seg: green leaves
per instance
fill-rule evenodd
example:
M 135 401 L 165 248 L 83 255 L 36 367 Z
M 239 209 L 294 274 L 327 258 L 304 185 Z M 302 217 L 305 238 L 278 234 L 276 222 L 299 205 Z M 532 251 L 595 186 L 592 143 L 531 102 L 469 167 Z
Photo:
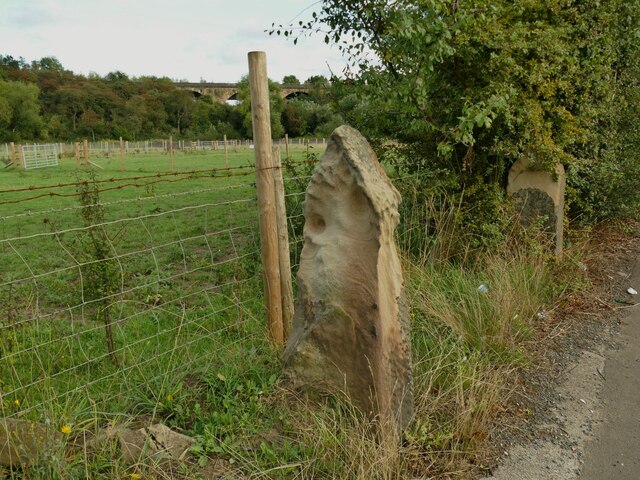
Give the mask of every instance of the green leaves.
M 527 153 L 540 168 L 550 168 L 559 161 L 569 167 L 569 182 L 579 187 L 576 195 L 584 197 L 580 209 L 584 211 L 593 200 L 592 186 L 609 183 L 595 178 L 596 172 L 619 172 L 613 165 L 624 163 L 626 172 L 633 172 L 619 157 L 623 150 L 640 164 L 636 148 L 625 148 L 631 138 L 639 139 L 638 99 L 638 50 L 640 46 L 640 3 L 614 0 L 529 0 L 518 2 L 503 0 L 472 0 L 461 2 L 438 0 L 359 1 L 353 0 L 324 0 L 315 14 L 296 31 L 296 37 L 322 32 L 325 42 L 336 44 L 351 66 L 358 66 L 357 73 L 349 72 L 359 98 L 360 113 L 346 116 L 370 137 L 398 139 L 404 162 L 397 164 L 402 172 L 447 172 L 458 177 L 458 188 L 468 190 L 476 185 L 501 184 L 504 173 L 517 158 Z M 583 170 L 591 179 L 575 179 L 571 165 L 583 165 L 585 157 L 604 168 Z M 622 187 L 624 175 L 614 174 L 609 177 Z
M 23 139 L 29 139 L 37 138 L 44 128 L 44 124 L 40 114 L 40 106 L 38 100 L 40 92 L 37 86 L 16 81 L 4 81 L 0 80 L 0 141 L 17 141 Z

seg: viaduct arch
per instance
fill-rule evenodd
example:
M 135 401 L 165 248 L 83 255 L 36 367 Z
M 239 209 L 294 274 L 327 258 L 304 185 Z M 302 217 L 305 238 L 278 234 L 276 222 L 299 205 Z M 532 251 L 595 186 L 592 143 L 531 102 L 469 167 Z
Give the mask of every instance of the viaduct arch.
M 197 82 L 179 82 L 175 85 L 181 89 L 191 92 L 195 96 L 210 96 L 215 102 L 223 103 L 227 101 L 236 99 L 237 91 L 237 84 L 233 83 L 219 83 Z M 282 98 L 289 99 L 308 94 L 312 87 L 308 84 L 297 85 L 291 84 L 283 84 L 281 87 Z

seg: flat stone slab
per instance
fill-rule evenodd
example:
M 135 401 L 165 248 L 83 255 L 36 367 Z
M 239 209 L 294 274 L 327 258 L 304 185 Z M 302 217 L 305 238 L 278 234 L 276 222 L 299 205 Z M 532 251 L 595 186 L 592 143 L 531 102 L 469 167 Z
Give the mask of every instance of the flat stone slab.
M 115 433 L 118 439 L 123 456 L 124 462 L 131 464 L 136 463 L 146 458 L 153 457 L 158 457 L 173 460 L 184 460 L 187 455 L 189 450 L 197 441 L 190 437 L 174 431 L 162 424 L 157 424 L 137 430 L 125 429 L 116 430 Z M 109 435 L 115 434 L 111 431 Z

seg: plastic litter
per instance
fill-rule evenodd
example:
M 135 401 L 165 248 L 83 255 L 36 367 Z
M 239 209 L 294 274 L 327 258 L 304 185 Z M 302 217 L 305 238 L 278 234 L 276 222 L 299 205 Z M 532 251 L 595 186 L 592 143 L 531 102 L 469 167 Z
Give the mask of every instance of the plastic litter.
M 478 288 L 478 292 L 482 293 L 486 293 L 490 290 L 489 289 L 488 285 L 483 283 Z
M 627 289 L 627 293 L 629 293 L 631 295 L 636 295 L 639 293 L 636 290 L 630 287 L 630 288 Z

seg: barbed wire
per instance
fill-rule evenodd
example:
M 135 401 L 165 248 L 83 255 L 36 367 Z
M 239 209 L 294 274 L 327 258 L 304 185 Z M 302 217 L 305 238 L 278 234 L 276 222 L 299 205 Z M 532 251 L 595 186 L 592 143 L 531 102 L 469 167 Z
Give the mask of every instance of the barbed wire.
M 238 170 L 249 170 L 253 173 L 261 170 L 278 169 L 285 168 L 283 165 L 258 168 L 252 164 L 235 166 L 223 167 L 208 169 L 198 169 L 170 172 L 159 172 L 151 174 L 128 177 L 117 177 L 82 180 L 73 182 L 15 188 L 11 189 L 0 189 L 0 194 L 11 193 L 68 187 L 77 187 L 83 185 L 94 184 L 111 183 L 142 180 L 150 178 L 157 178 L 171 176 L 207 174 L 221 172 L 232 172 Z M 314 160 L 289 161 L 288 166 L 294 167 L 303 165 L 316 164 Z M 223 178 L 226 176 L 216 177 L 212 178 Z
M 252 166 L 252 170 L 232 173 L 227 171 L 234 167 L 219 169 L 208 170 L 196 172 L 227 172 L 227 175 L 192 175 L 175 179 L 161 179 L 153 181 L 141 183 L 129 183 L 118 185 L 113 187 L 98 189 L 91 189 L 89 192 L 98 194 L 109 191 L 120 190 L 127 187 L 144 188 L 163 183 L 175 183 L 198 178 L 226 178 L 252 175 L 259 171 L 279 169 L 283 168 L 279 166 L 266 167 L 258 169 Z M 64 193 L 50 192 L 17 199 L 0 201 L 0 205 L 15 204 L 31 201 L 47 197 L 67 198 L 72 197 L 81 197 L 88 192 L 77 191 L 72 193 Z M 64 184 L 0 191 L 0 193 L 17 193 L 26 191 L 56 188 L 62 188 L 72 186 L 91 185 L 100 181 L 91 181 L 75 182 Z M 165 176 L 165 174 L 158 174 L 139 178 L 153 178 L 161 176 Z M 121 180 L 115 179 L 108 179 L 103 182 L 116 182 Z
M 133 181 L 151 178 L 156 178 L 169 176 L 190 175 L 201 173 L 206 173 L 238 170 L 255 169 L 254 165 L 245 165 L 239 166 L 210 169 L 200 169 L 184 171 L 168 172 L 159 172 L 152 174 L 129 177 L 113 177 L 104 179 L 82 180 L 74 182 L 62 183 L 38 186 L 32 186 L 0 190 L 0 194 L 7 193 L 15 193 L 19 192 L 68 187 L 75 187 L 83 185 L 92 184 L 112 183 L 124 181 Z
M 120 190 L 128 187 L 145 188 L 162 183 L 175 183 L 202 177 L 191 176 L 175 179 L 163 179 L 142 183 L 131 183 L 119 185 L 113 187 L 100 189 L 93 189 L 88 192 L 99 194 L 109 191 Z M 84 196 L 87 192 L 59 193 L 54 192 L 50 192 L 42 194 L 14 200 L 0 201 L 0 205 L 7 204 L 16 204 L 48 197 L 56 197 L 63 198 Z M 251 171 L 247 172 L 237 173 L 228 175 L 225 177 L 240 176 L 248 176 L 254 174 L 256 171 Z M 215 178 L 224 178 L 220 176 Z
M 144 196 L 139 196 L 127 199 L 108 202 L 98 202 L 85 205 L 77 205 L 61 208 L 56 208 L 34 211 L 30 211 L 4 216 L 0 216 L 0 221 L 23 217 L 46 215 L 53 213 L 58 213 L 97 207 L 106 207 L 125 204 L 142 201 L 147 201 L 177 197 L 199 194 L 203 193 L 207 193 L 251 187 L 255 184 L 251 182 L 247 183 L 243 183 L 227 186 L 212 187 L 182 192 L 163 194 L 156 194 Z

